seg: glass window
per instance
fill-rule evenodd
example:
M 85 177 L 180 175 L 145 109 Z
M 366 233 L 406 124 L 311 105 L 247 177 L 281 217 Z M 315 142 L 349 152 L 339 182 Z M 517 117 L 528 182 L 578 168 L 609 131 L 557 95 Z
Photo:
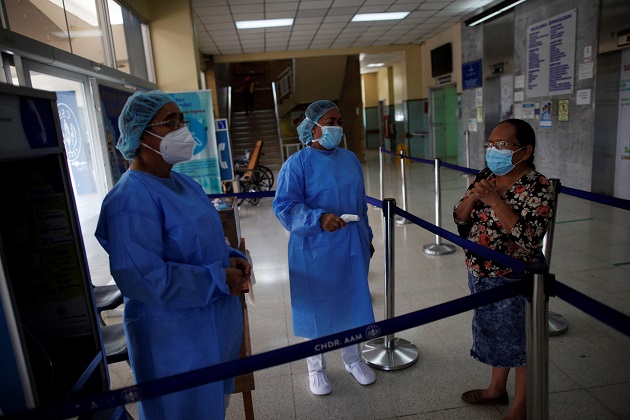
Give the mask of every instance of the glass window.
M 145 57 L 145 44 L 143 34 L 143 25 L 128 8 L 121 6 L 113 0 L 108 0 L 107 3 L 115 53 L 117 69 L 148 81 L 147 68 L 147 63 Z
M 99 22 L 96 4 L 96 0 L 4 0 L 10 30 L 36 40 L 99 63 L 104 63 L 104 51 L 102 39 L 102 32 Z
M 4 0 L 10 30 L 17 33 L 47 44 L 65 51 L 71 52 L 70 41 L 65 16 L 64 9 L 49 1 L 43 2 L 39 2 L 39 7 L 30 1 L 8 0 Z

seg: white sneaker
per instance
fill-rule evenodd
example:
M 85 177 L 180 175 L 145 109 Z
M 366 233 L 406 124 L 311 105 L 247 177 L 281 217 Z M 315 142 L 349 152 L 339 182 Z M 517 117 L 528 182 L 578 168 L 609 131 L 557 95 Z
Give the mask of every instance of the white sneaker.
M 355 379 L 362 385 L 368 385 L 372 383 L 376 380 L 376 376 L 374 372 L 362 359 L 350 365 L 345 365 L 346 371 L 352 374 Z
M 324 369 L 319 371 L 314 371 L 309 373 L 309 383 L 311 392 L 316 395 L 326 395 L 332 393 L 332 388 Z

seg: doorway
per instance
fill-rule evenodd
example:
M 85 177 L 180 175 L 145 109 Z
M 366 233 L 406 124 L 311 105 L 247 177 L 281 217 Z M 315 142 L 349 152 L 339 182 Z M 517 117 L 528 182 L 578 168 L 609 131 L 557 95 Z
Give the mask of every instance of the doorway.
M 448 162 L 457 163 L 459 123 L 457 94 L 455 85 L 451 85 L 441 88 L 436 88 L 431 90 L 431 129 L 433 154 L 435 158 L 439 158 Z
M 86 76 L 37 63 L 23 60 L 24 73 L 27 77 L 27 82 L 32 88 L 55 92 L 57 96 L 57 107 L 72 187 L 87 258 L 91 273 L 97 272 L 96 268 L 101 266 L 106 256 L 105 252 L 95 238 L 94 233 L 102 202 L 108 190 L 105 171 L 108 166 L 105 162 L 95 129 L 96 128 L 94 100 L 90 94 L 89 81 Z

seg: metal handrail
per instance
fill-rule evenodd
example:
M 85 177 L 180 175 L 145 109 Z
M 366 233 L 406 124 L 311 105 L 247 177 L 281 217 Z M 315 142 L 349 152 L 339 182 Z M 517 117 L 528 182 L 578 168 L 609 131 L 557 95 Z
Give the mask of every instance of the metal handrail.
M 276 124 L 278 136 L 279 145 L 281 156 L 282 161 L 284 162 L 285 158 L 284 154 L 284 150 L 281 130 L 280 127 L 280 119 L 278 105 L 278 99 L 276 87 L 276 83 L 272 81 L 271 85 L 273 97 L 275 117 L 276 117 Z

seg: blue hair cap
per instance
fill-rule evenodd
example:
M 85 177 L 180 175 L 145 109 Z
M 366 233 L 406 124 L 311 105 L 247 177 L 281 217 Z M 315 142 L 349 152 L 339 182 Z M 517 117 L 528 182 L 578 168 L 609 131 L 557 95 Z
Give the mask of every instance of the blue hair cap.
M 317 121 L 330 110 L 338 107 L 334 102 L 327 100 L 319 100 L 310 104 L 306 110 L 305 115 L 306 117 L 297 128 L 298 135 L 300 140 L 303 144 L 307 144 L 313 140 L 312 129 Z
M 116 147 L 127 160 L 133 160 L 135 156 L 136 151 L 140 145 L 140 139 L 146 127 L 158 111 L 165 105 L 176 101 L 160 89 L 148 92 L 138 92 L 129 97 L 122 111 L 118 121 L 120 135 Z

